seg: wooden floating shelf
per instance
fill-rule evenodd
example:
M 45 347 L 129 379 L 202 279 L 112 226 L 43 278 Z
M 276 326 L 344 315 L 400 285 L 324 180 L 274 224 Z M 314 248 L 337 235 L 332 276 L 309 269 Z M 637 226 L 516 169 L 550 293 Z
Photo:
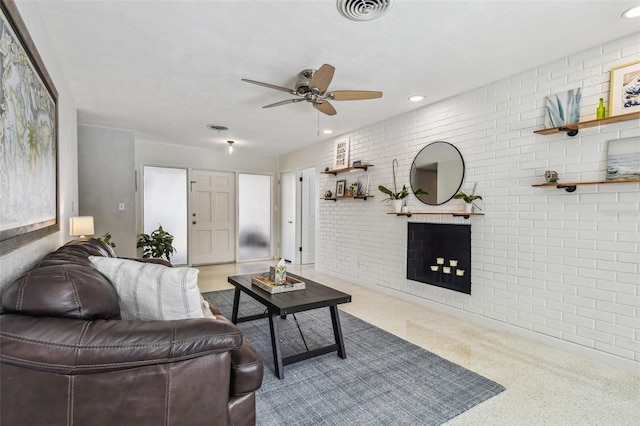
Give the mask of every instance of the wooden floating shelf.
M 640 183 L 640 180 L 613 180 L 609 181 L 603 181 L 581 182 L 557 182 L 551 183 L 535 184 L 531 187 L 554 187 L 560 189 L 565 189 L 566 192 L 574 192 L 578 186 L 583 185 L 592 185 L 609 184 L 632 183 Z
M 362 199 L 366 201 L 368 197 L 369 198 L 373 198 L 375 196 L 371 195 L 367 195 L 363 196 L 358 196 L 346 197 L 348 196 L 340 197 L 323 197 L 319 199 L 331 201 L 336 201 L 339 199 Z
M 392 212 L 386 213 L 390 215 L 405 216 L 410 217 L 413 215 L 451 215 L 455 217 L 463 217 L 467 219 L 471 216 L 483 216 L 484 213 L 471 212 L 471 213 L 456 211 L 457 212 L 437 211 L 428 211 L 430 212 L 422 211 L 423 212 L 417 211 L 412 212 Z
M 331 174 L 336 175 L 339 173 L 345 172 L 357 169 L 361 169 L 365 171 L 370 167 L 371 167 L 375 166 L 372 164 L 364 163 L 358 166 L 352 166 L 344 168 L 336 169 L 331 169 L 323 171 L 320 173 L 327 174 Z
M 567 132 L 568 136 L 573 136 L 577 135 L 579 129 L 584 128 L 592 127 L 604 124 L 608 124 L 635 119 L 640 119 L 640 111 L 631 113 L 607 117 L 603 119 L 599 119 L 586 121 L 553 128 L 537 130 L 533 133 L 546 135 L 563 132 Z

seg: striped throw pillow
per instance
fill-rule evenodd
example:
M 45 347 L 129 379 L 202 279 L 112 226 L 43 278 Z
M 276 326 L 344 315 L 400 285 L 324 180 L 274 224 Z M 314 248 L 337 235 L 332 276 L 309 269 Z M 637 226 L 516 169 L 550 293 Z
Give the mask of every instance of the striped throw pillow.
M 132 260 L 94 256 L 88 257 L 94 267 L 112 283 L 118 294 L 122 320 L 140 320 L 144 321 L 159 320 L 170 320 L 194 318 L 203 318 L 203 312 L 201 302 L 201 297 L 197 284 L 198 269 L 186 267 L 172 268 L 156 264 L 139 262 Z

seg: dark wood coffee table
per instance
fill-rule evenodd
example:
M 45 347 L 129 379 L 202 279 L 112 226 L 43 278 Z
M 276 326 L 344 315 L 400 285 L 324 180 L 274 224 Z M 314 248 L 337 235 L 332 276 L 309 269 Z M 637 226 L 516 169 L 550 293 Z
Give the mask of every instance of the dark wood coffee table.
M 268 317 L 269 322 L 274 363 L 276 376 L 283 379 L 283 366 L 314 357 L 336 351 L 338 356 L 345 360 L 346 355 L 337 305 L 351 302 L 351 296 L 347 294 L 299 276 L 288 273 L 286 274 L 305 282 L 306 289 L 281 293 L 271 294 L 251 283 L 251 278 L 260 274 L 255 273 L 228 277 L 228 282 L 235 287 L 232 317 L 232 322 L 236 324 L 242 322 Z M 335 344 L 330 345 L 282 358 L 280 345 L 277 316 L 286 317 L 285 315 L 329 306 L 332 322 Z M 248 295 L 267 308 L 267 313 L 249 316 L 238 318 L 240 296 L 241 292 Z

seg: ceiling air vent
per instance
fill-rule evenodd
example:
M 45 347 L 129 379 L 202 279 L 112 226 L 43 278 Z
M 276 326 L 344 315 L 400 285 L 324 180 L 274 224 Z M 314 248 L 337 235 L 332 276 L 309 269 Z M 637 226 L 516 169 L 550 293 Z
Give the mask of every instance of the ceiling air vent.
M 337 0 L 337 8 L 342 15 L 349 19 L 357 21 L 365 21 L 377 19 L 386 13 L 391 7 L 393 3 L 393 0 Z

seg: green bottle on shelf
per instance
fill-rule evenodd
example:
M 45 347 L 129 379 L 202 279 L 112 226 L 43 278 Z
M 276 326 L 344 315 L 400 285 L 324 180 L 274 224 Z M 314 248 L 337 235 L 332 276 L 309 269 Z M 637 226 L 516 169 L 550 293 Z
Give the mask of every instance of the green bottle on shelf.
M 599 104 L 597 108 L 597 119 L 604 119 L 606 115 L 605 107 L 604 106 L 603 102 L 603 98 L 600 98 L 599 100 Z

